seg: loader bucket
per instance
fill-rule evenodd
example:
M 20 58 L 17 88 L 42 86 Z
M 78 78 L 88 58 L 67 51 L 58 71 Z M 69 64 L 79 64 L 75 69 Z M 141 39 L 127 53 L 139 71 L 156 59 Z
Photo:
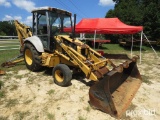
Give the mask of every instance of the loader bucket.
M 138 69 L 136 64 L 136 60 L 132 60 L 128 62 L 128 66 L 123 68 L 122 72 L 117 71 L 116 69 L 112 70 L 106 74 L 103 78 L 103 79 L 96 83 L 90 88 L 89 92 L 90 102 L 89 100 L 90 105 L 97 109 L 98 109 L 113 116 L 117 118 L 120 118 L 126 110 L 130 104 L 135 94 L 139 88 L 141 84 L 142 81 L 141 76 Z

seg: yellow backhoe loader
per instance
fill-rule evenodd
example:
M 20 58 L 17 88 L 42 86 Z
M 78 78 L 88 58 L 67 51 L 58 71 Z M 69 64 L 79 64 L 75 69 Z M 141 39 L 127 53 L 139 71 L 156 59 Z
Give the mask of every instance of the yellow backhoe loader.
M 32 11 L 33 16 L 32 33 L 30 28 L 25 25 L 15 21 L 15 24 L 20 42 L 21 46 L 20 52 L 22 54 L 27 68 L 32 71 L 36 71 L 40 70 L 42 66 L 53 68 L 52 74 L 54 79 L 55 83 L 60 86 L 66 86 L 70 83 L 72 78 L 72 74 L 74 70 L 83 72 L 88 79 L 96 82 L 90 87 L 89 94 L 89 101 L 90 105 L 104 112 L 108 113 L 113 116 L 118 118 L 125 112 L 129 105 L 132 99 L 140 86 L 141 82 L 141 76 L 136 65 L 137 57 L 133 57 L 133 58 L 126 61 L 118 66 L 112 63 L 112 61 L 104 57 L 100 54 L 91 48 L 86 44 L 75 38 L 75 22 L 76 17 L 74 15 L 74 22 L 72 22 L 72 17 L 71 13 L 60 9 L 48 7 L 42 7 Z M 64 28 L 69 27 L 73 28 L 73 33 L 69 35 L 64 32 Z

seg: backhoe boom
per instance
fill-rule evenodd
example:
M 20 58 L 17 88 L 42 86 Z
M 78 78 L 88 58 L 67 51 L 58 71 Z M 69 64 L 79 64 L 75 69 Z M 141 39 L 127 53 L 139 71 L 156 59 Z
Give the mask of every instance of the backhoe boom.
M 27 38 L 32 36 L 32 33 L 29 26 L 27 26 L 21 23 L 16 20 L 14 22 L 18 36 L 18 38 L 20 42 L 20 47 L 21 45 L 20 51 L 22 51 L 24 47 L 24 41 L 23 40 Z

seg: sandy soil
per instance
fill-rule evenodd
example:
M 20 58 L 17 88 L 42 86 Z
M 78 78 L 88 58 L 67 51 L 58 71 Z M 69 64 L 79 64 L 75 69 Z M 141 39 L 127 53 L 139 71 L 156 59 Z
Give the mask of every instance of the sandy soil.
M 13 71 L 7 72 L 7 74 L 3 76 L 0 76 L 0 80 L 4 82 L 4 85 L 0 91 L 4 92 L 6 94 L 0 98 L 0 120 L 22 120 L 20 119 L 29 120 L 88 120 L 112 120 L 116 119 L 109 115 L 98 110 L 92 109 L 88 103 L 89 99 L 88 93 L 89 87 L 79 80 L 73 79 L 71 85 L 67 87 L 60 87 L 53 83 L 52 77 L 50 74 L 46 74 L 44 71 L 42 72 L 35 73 L 28 70 L 21 70 L 17 71 Z M 143 55 L 142 64 L 137 64 L 143 79 L 143 82 L 140 88 L 136 94 L 130 106 L 125 113 L 122 118 L 124 120 L 160 120 L 160 88 L 159 90 L 160 82 L 160 59 L 155 57 L 154 53 L 147 53 Z

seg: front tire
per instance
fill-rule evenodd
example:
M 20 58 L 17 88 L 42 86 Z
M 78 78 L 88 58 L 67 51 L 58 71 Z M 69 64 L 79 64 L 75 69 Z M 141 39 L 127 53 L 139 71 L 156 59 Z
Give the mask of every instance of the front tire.
M 32 71 L 37 71 L 41 69 L 42 68 L 41 64 L 41 60 L 40 56 L 39 58 L 40 54 L 35 48 L 32 44 L 28 43 L 26 43 L 24 47 L 24 60 L 27 68 Z
M 57 85 L 62 86 L 64 87 L 69 85 L 72 78 L 72 74 L 71 71 L 67 65 L 63 64 L 59 64 L 53 68 L 52 75 L 53 75 L 54 81 Z

